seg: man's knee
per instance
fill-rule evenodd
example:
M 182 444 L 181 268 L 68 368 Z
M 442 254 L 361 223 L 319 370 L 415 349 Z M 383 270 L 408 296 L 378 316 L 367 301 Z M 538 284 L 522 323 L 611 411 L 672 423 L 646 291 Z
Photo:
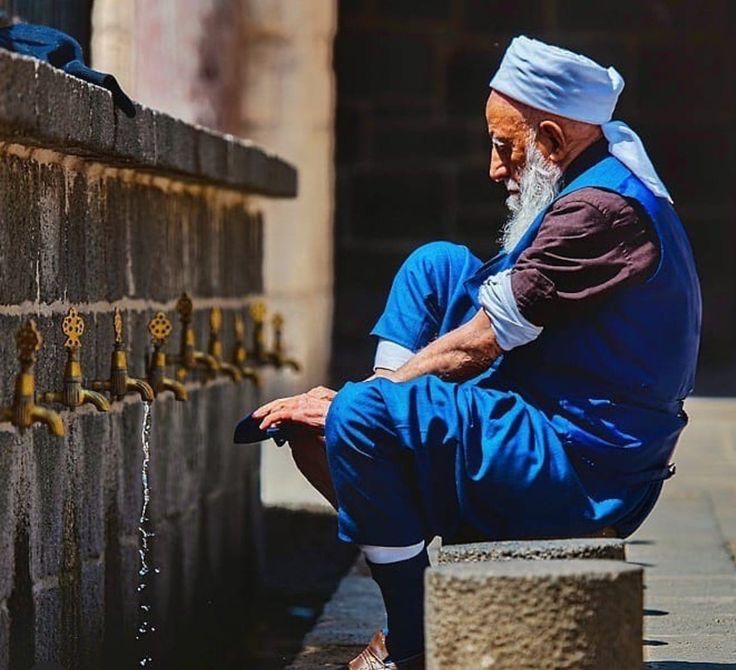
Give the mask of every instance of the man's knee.
M 435 241 L 423 245 L 414 250 L 407 258 L 404 264 L 403 269 L 433 277 L 445 276 L 451 272 L 454 268 L 463 267 L 471 256 L 470 250 L 465 246 L 446 241 Z
M 325 435 L 328 457 L 333 457 L 346 446 L 352 448 L 359 444 L 369 444 L 375 442 L 375 436 L 386 424 L 386 409 L 381 392 L 375 382 L 347 383 L 333 399 L 325 421 Z

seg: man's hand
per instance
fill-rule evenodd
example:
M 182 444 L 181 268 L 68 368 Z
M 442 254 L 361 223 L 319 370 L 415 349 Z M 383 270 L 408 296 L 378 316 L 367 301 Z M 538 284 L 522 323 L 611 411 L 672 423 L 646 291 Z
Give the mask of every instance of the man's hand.
M 329 388 L 318 386 L 305 393 L 295 396 L 277 399 L 270 402 L 257 409 L 252 415 L 256 418 L 263 419 L 259 427 L 263 430 L 282 422 L 291 422 L 315 432 L 321 433 L 324 431 L 325 419 L 332 400 L 337 392 Z

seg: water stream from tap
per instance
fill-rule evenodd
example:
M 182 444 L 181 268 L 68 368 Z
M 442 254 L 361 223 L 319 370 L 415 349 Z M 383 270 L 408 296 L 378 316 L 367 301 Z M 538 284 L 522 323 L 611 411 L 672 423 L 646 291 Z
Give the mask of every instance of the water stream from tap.
M 148 510 L 150 499 L 149 474 L 150 454 L 150 441 L 152 421 L 151 412 L 151 403 L 147 401 L 144 405 L 144 413 L 141 436 L 143 456 L 141 480 L 142 484 L 143 500 L 139 524 L 139 530 L 141 537 L 139 552 L 140 559 L 138 592 L 139 596 L 139 613 L 136 640 L 141 641 L 144 652 L 139 661 L 139 667 L 150 667 L 153 661 L 150 651 L 150 644 L 146 644 L 146 638 L 156 630 L 149 620 L 151 609 L 151 603 L 149 593 L 151 567 L 149 563 L 149 554 L 150 550 L 149 541 L 155 534 L 151 529 L 151 524 L 148 515 Z M 159 574 L 159 568 L 153 568 L 153 574 Z

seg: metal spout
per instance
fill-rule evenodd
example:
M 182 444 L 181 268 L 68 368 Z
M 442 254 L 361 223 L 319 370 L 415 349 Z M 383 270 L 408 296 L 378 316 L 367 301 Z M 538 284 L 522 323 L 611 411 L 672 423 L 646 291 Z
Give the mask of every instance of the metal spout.
M 188 393 L 184 385 L 177 381 L 166 377 L 165 370 L 168 363 L 166 353 L 162 350 L 173 329 L 171 322 L 164 312 L 157 312 L 147 325 L 153 347 L 153 352 L 150 358 L 147 372 L 148 384 L 154 396 L 165 391 L 172 391 L 177 401 L 187 401 Z
M 107 411 L 111 409 L 110 404 L 104 396 L 97 392 L 83 387 L 83 378 L 81 364 L 79 360 L 79 351 L 81 347 L 80 338 L 84 331 L 85 326 L 84 321 L 75 308 L 71 307 L 63 322 L 62 329 L 67 338 L 64 346 L 67 350 L 67 359 L 64 373 L 62 390 L 43 393 L 39 396 L 42 402 L 61 404 L 73 410 L 86 403 L 91 403 L 100 411 Z
M 63 423 L 59 414 L 49 409 L 37 405 L 35 401 L 36 392 L 35 387 L 34 367 L 37 353 L 41 348 L 43 340 L 35 321 L 31 319 L 26 322 L 16 334 L 16 341 L 20 366 L 20 371 L 16 378 L 14 400 L 11 406 L 0 409 L 0 421 L 9 421 L 23 432 L 35 423 L 44 423 L 53 435 L 61 437 L 65 432 Z
M 131 393 L 137 393 L 143 401 L 150 402 L 154 397 L 154 392 L 150 385 L 144 380 L 128 377 L 127 356 L 123 342 L 123 322 L 121 310 L 117 306 L 114 311 L 114 327 L 115 339 L 114 346 L 111 356 L 110 380 L 102 380 L 91 382 L 90 388 L 99 391 L 107 391 L 114 399 L 119 400 Z
M 234 319 L 234 344 L 232 364 L 238 368 L 243 378 L 252 382 L 256 388 L 260 388 L 261 382 L 258 372 L 252 367 L 246 364 L 248 357 L 247 350 L 245 346 L 245 325 L 242 316 L 236 315 Z
M 188 294 L 183 293 L 177 303 L 176 309 L 180 316 L 182 327 L 179 356 L 167 357 L 167 364 L 177 364 L 176 377 L 179 382 L 184 382 L 188 376 L 190 371 L 205 367 L 208 377 L 213 378 L 219 370 L 219 363 L 217 359 L 209 354 L 196 350 L 195 345 L 195 335 L 191 323 L 193 304 Z

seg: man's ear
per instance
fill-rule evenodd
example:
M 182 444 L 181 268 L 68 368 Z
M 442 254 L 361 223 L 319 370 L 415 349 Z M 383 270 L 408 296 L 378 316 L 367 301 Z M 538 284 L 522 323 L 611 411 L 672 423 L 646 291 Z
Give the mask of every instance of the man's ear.
M 568 139 L 561 126 L 553 120 L 544 120 L 539 123 L 537 136 L 539 141 L 543 144 L 548 159 L 556 163 L 563 163 L 568 153 Z

